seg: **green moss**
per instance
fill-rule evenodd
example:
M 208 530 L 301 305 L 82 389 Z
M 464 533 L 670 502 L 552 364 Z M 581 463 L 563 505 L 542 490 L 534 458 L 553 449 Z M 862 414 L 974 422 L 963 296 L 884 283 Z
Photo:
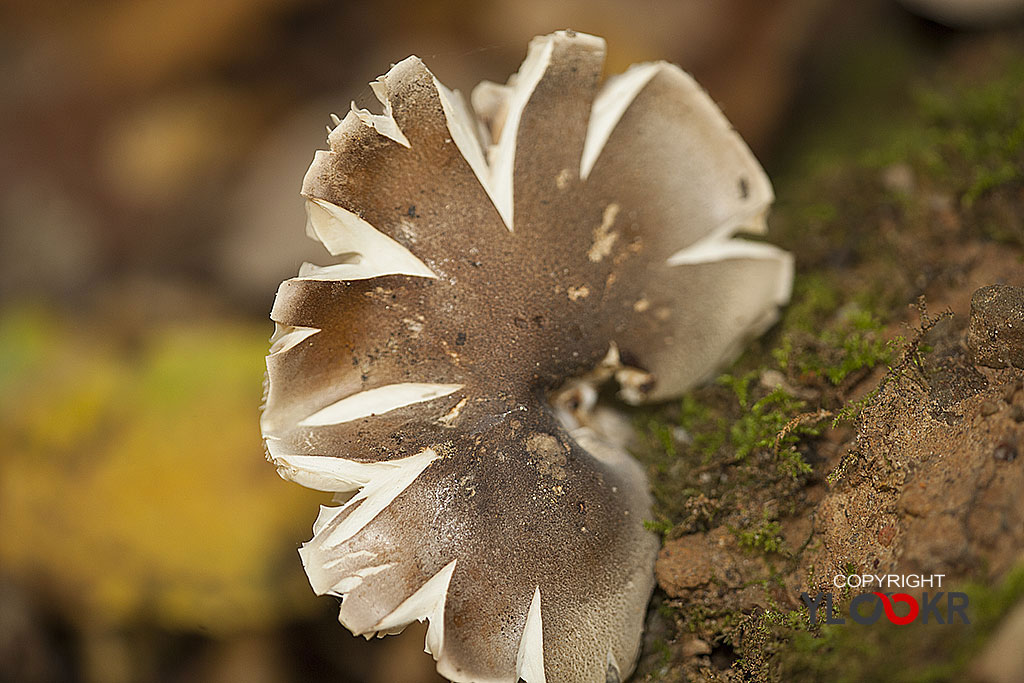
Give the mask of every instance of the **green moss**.
M 716 384 L 727 388 L 730 394 L 725 405 L 718 406 L 718 412 L 700 403 L 694 395 L 688 395 L 683 401 L 680 424 L 692 438 L 692 446 L 706 462 L 725 449 L 731 460 L 744 461 L 755 451 L 774 447 L 780 432 L 805 406 L 804 402 L 795 398 L 781 388 L 776 388 L 765 394 L 761 388 L 752 386 L 758 372 L 741 375 L 723 374 L 716 379 Z M 801 427 L 783 436 L 779 446 L 788 447 L 795 445 L 802 436 L 816 435 L 817 431 L 812 427 Z M 759 398 L 754 398 L 758 392 L 762 393 Z
M 799 327 L 783 335 L 779 346 L 771 352 L 780 368 L 794 376 L 812 381 L 817 377 L 825 378 L 832 386 L 838 386 L 855 373 L 890 363 L 894 354 L 893 342 L 885 339 L 883 332 L 884 328 L 878 316 L 854 303 L 841 310 L 817 335 Z
M 756 610 L 749 614 L 745 615 L 730 635 L 739 657 L 732 667 L 742 681 L 764 681 L 779 680 L 773 673 L 773 659 L 777 652 L 784 647 L 790 634 L 795 631 L 806 630 L 808 623 L 808 617 L 797 610 L 783 610 L 769 598 L 767 608 Z
M 692 450 L 699 455 L 702 463 L 708 463 L 719 451 L 725 444 L 728 437 L 728 422 L 722 415 L 715 412 L 707 405 L 703 403 L 693 394 L 687 394 L 682 400 L 679 424 L 686 432 L 692 440 Z
M 661 520 L 644 520 L 643 523 L 644 528 L 663 537 L 667 536 L 672 530 L 674 526 L 672 523 L 663 519 Z
M 653 519 L 644 521 L 645 528 L 666 537 L 685 515 L 686 500 L 698 492 L 692 487 L 691 480 L 687 473 L 689 463 L 678 454 L 674 432 L 675 426 L 659 416 L 643 414 L 637 418 L 637 432 L 643 444 L 635 453 L 647 467 L 648 478 L 655 501 Z
M 756 381 L 759 373 L 746 373 L 741 375 L 723 374 L 711 385 L 685 396 L 678 405 L 676 418 L 672 422 L 664 415 L 644 415 L 637 419 L 644 445 L 636 454 L 646 464 L 656 503 L 653 518 L 645 523 L 647 528 L 665 536 L 702 530 L 713 527 L 719 509 L 753 483 L 768 488 L 769 483 L 784 479 L 794 484 L 801 482 L 813 471 L 800 452 L 801 443 L 820 434 L 814 420 L 802 421 L 797 419 L 806 408 L 805 402 L 794 397 L 783 388 L 768 390 Z M 739 467 L 738 476 L 701 478 L 701 473 Z
M 868 168 L 879 168 L 896 163 L 907 163 L 934 188 L 954 194 L 964 209 L 972 210 L 980 199 L 1004 187 L 1019 187 L 1024 181 L 1024 119 L 1019 115 L 1024 108 L 1024 58 L 1003 56 L 992 59 L 1000 73 L 976 83 L 956 73 L 941 73 L 929 84 L 916 86 L 913 99 L 914 119 L 897 127 L 888 137 L 888 143 L 875 146 L 862 155 L 861 162 Z M 1007 231 L 1004 223 L 980 221 L 979 225 L 994 239 L 1024 244 L 1022 231 Z
M 1019 115 L 1024 108 L 1024 61 L 1015 61 L 999 79 L 961 89 L 922 90 L 917 93 L 917 106 L 927 124 L 924 130 L 931 138 L 926 150 L 934 150 L 945 164 L 947 172 L 963 186 L 962 201 L 969 206 L 985 193 L 1001 185 L 1024 178 L 1024 119 Z
M 804 407 L 805 403 L 792 397 L 784 389 L 776 388 L 749 406 L 729 428 L 729 439 L 736 459 L 741 460 L 747 457 L 756 450 L 773 448 L 777 445 L 787 449 L 797 443 L 802 436 L 817 436 L 817 431 L 814 427 L 801 426 L 780 437 L 780 433 Z M 741 402 L 741 408 L 747 407 Z
M 779 473 L 795 481 L 802 481 L 805 477 L 813 472 L 813 468 L 803 457 L 794 446 L 784 450 L 780 450 L 778 454 L 778 469 Z
M 836 280 L 820 272 L 800 273 L 795 279 L 791 301 L 783 313 L 781 328 L 787 331 L 799 330 L 806 332 L 813 332 L 821 328 L 836 311 L 842 299 L 842 294 Z
M 777 521 L 772 520 L 766 515 L 758 526 L 747 530 L 733 530 L 741 547 L 748 550 L 769 554 L 784 552 L 785 544 L 781 536 L 781 524 Z
M 999 186 L 1024 180 L 1024 121 L 1019 114 L 1024 108 L 1024 61 L 1019 50 L 1005 44 L 990 49 L 983 59 L 952 61 L 948 66 L 923 76 L 918 64 L 925 50 L 914 49 L 912 38 L 894 25 L 877 32 L 870 43 L 848 48 L 833 76 L 820 87 L 816 102 L 807 108 L 801 127 L 804 138 L 789 146 L 795 158 L 784 159 L 789 170 L 799 173 L 802 186 L 811 177 L 824 175 L 852 163 L 873 171 L 894 164 L 909 164 L 919 175 L 953 190 L 967 206 Z M 836 199 L 828 194 L 801 203 L 801 217 L 808 218 L 820 207 L 836 207 Z
M 892 356 L 892 349 L 889 343 L 881 337 L 882 324 L 870 313 L 859 309 L 848 314 L 837 330 L 828 330 L 824 336 L 825 343 L 831 342 L 841 351 L 838 362 L 829 367 L 823 368 L 823 372 L 834 385 L 838 385 L 852 373 L 865 368 L 869 369 L 889 362 Z

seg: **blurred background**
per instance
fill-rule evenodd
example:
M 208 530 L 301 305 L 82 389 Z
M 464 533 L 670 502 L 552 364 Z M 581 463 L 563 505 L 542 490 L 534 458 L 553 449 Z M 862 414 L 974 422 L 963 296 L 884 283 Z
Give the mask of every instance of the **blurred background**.
M 375 107 L 367 82 L 410 53 L 422 57 L 442 82 L 467 92 L 482 78 L 503 82 L 517 67 L 532 36 L 568 27 L 606 37 L 609 74 L 637 61 L 664 59 L 681 64 L 707 88 L 772 173 L 794 155 L 787 143 L 828 109 L 825 100 L 842 87 L 850 62 L 868 54 L 879 67 L 863 78 L 886 80 L 887 56 L 895 52 L 919 61 L 942 59 L 1012 20 L 1020 1 L 888 0 L 548 0 L 327 2 L 323 0 L 6 0 L 0 7 L 0 679 L 24 681 L 434 681 L 433 662 L 422 653 L 423 628 L 373 644 L 351 637 L 336 621 L 337 601 L 312 596 L 295 550 L 308 535 L 321 496 L 280 480 L 263 457 L 258 421 L 270 309 L 276 287 L 306 260 L 326 263 L 326 253 L 304 236 L 300 181 L 315 149 L 322 148 L 331 111 L 344 115 L 351 101 Z

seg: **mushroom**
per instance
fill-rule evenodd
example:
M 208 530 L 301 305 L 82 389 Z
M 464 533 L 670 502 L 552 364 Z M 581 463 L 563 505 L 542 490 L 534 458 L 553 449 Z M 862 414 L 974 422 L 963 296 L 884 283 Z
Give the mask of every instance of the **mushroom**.
M 279 288 L 271 316 L 278 326 L 267 361 L 269 382 L 261 424 L 269 457 L 284 478 L 337 495 L 338 505 L 322 508 L 300 556 L 315 593 L 341 597 L 340 621 L 356 635 L 394 634 L 415 620 L 429 620 L 425 647 L 448 680 L 477 682 L 622 681 L 635 667 L 658 542 L 642 525 L 651 505 L 643 470 L 621 446 L 552 406 L 549 397 L 614 377 L 625 400 L 635 403 L 673 398 L 734 356 L 744 341 L 772 324 L 790 292 L 792 264 L 789 254 L 766 243 L 735 238 L 736 232 L 762 233 L 773 191 L 762 169 L 710 99 L 686 73 L 667 63 L 640 64 L 601 83 L 604 41 L 565 30 L 532 40 L 524 64 L 506 85 L 483 83 L 473 92 L 472 107 L 436 79 L 417 57 L 408 57 L 371 85 L 383 112 L 352 109 L 328 135 L 329 150 L 317 152 L 302 185 L 308 213 L 307 231 L 338 259 L 332 266 L 306 265 Z

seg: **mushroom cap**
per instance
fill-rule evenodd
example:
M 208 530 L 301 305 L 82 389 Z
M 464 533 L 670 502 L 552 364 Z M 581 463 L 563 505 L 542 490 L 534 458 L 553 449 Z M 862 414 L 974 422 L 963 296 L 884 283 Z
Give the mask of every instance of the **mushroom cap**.
M 642 525 L 651 505 L 643 472 L 624 450 L 595 431 L 562 423 L 546 398 L 573 378 L 615 376 L 632 403 L 670 398 L 706 377 L 773 321 L 791 291 L 792 263 L 788 254 L 764 243 L 733 238 L 737 231 L 760 233 L 773 194 L 765 173 L 707 95 L 681 69 L 665 63 L 641 64 L 601 83 L 604 40 L 566 30 L 532 40 L 526 60 L 507 85 L 481 84 L 472 98 L 476 111 L 438 82 L 417 57 L 404 59 L 372 85 L 383 113 L 354 109 L 329 133 L 329 150 L 317 152 L 303 183 L 310 233 L 340 261 L 325 267 L 308 265 L 280 287 L 271 317 L 279 326 L 267 361 L 269 382 L 261 425 L 269 455 L 284 478 L 338 495 L 343 504 L 323 508 L 300 554 L 315 592 L 343 597 L 339 620 L 356 634 L 395 633 L 414 620 L 430 620 L 426 644 L 441 674 L 454 681 L 603 681 L 624 679 L 635 666 L 658 542 Z

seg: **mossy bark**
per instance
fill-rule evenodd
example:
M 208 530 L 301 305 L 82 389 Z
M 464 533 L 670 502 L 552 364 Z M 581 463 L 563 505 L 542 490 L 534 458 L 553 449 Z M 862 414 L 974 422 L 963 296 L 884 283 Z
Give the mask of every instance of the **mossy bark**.
M 678 403 L 638 414 L 637 423 L 658 506 L 650 525 L 666 538 L 657 572 L 661 589 L 651 612 L 645 654 L 635 680 L 879 680 L 899 651 L 902 680 L 944 680 L 964 676 L 1012 606 L 1023 598 L 1024 503 L 1015 492 L 1024 486 L 1024 458 L 1016 458 L 1018 440 L 1024 437 L 1024 398 L 1021 369 L 978 366 L 965 341 L 972 292 L 983 285 L 1024 281 L 1024 40 L 1019 34 L 957 37 L 925 61 L 897 50 L 884 79 L 855 71 L 885 62 L 886 43 L 849 54 L 850 81 L 823 89 L 830 99 L 814 107 L 814 123 L 793 134 L 790 150 L 774 175 L 779 200 L 771 224 L 772 239 L 796 254 L 798 269 L 793 301 L 781 321 L 716 382 L 693 392 Z M 947 628 L 811 627 L 799 593 L 829 589 L 833 576 L 860 572 L 945 574 L 948 588 L 964 587 L 971 597 L 973 624 Z M 853 596 L 833 589 L 838 607 Z

